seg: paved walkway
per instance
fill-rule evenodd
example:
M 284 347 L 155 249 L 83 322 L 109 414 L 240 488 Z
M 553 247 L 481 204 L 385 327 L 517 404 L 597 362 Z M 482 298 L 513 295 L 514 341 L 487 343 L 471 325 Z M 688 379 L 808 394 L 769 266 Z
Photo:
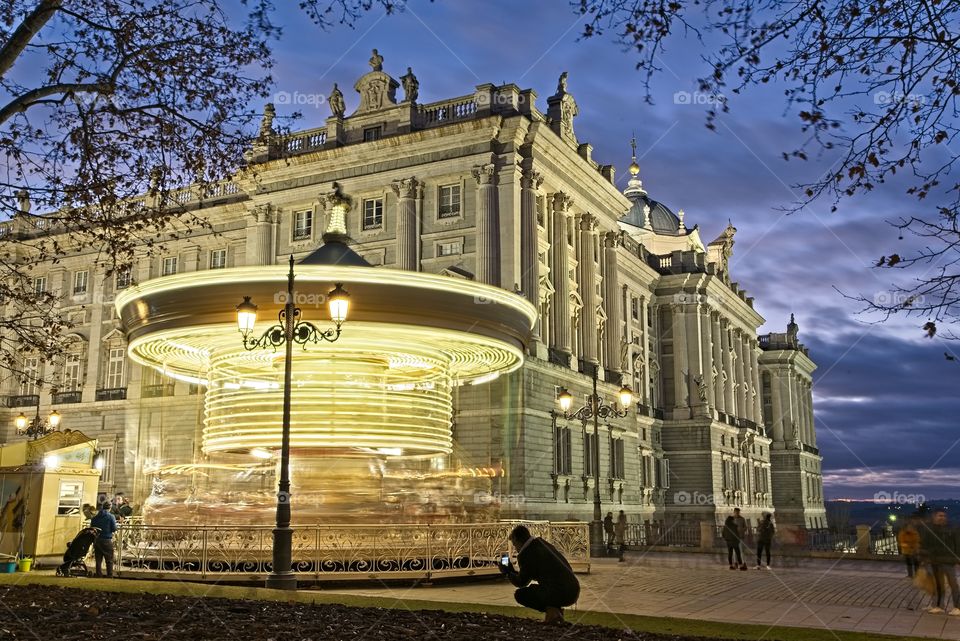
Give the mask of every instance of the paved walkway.
M 577 608 L 597 611 L 757 624 L 831 629 L 960 640 L 960 617 L 928 614 L 929 597 L 918 592 L 906 577 L 901 563 L 808 559 L 793 562 L 793 567 L 776 567 L 771 570 L 730 571 L 720 557 L 696 554 L 628 553 L 626 563 L 606 559 L 595 562 L 590 575 L 581 575 L 582 592 Z M 331 591 L 350 594 L 442 601 L 514 605 L 511 587 L 499 581 L 422 587 L 340 588 Z

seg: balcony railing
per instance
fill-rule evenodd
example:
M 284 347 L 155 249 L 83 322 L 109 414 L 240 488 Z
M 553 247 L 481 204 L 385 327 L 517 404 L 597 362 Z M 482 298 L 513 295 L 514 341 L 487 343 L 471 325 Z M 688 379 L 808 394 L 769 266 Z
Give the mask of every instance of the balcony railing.
M 292 570 L 302 577 L 317 580 L 369 579 L 379 577 L 415 578 L 437 576 L 497 575 L 500 555 L 509 548 L 507 537 L 517 522 L 502 521 L 494 523 L 444 524 L 306 525 L 294 526 Z M 195 578 L 261 575 L 272 570 L 272 526 L 170 526 L 122 524 L 117 536 L 119 574 L 132 576 L 158 574 Z M 589 568 L 588 525 L 581 522 L 525 522 L 532 534 L 547 539 L 568 559 L 575 570 L 581 571 Z
M 82 403 L 82 391 L 78 390 L 70 391 L 57 392 L 52 394 L 52 404 L 67 404 Z
M 127 396 L 127 388 L 123 387 L 124 388 L 108 388 L 96 390 L 95 401 L 102 401 L 125 400 Z
M 8 402 L 8 406 L 12 408 L 39 406 L 39 395 L 34 394 L 32 395 L 18 395 L 9 397 Z
M 804 443 L 802 446 L 803 451 L 809 453 L 816 455 L 819 455 L 819 448 Z
M 172 383 L 163 383 L 165 384 L 145 385 L 142 389 L 142 398 L 153 398 L 173 396 L 175 392 L 175 385 Z

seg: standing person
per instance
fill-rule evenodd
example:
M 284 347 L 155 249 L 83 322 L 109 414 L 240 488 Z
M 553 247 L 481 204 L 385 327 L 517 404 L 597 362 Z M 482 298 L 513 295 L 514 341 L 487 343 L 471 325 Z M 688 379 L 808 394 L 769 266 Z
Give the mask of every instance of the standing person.
M 627 519 L 624 511 L 620 509 L 615 528 L 615 537 L 618 548 L 618 552 L 619 562 L 624 562 L 624 554 Z
M 920 553 L 923 561 L 930 564 L 936 587 L 936 605 L 927 609 L 929 613 L 943 613 L 946 588 L 949 584 L 953 605 L 948 614 L 960 617 L 960 593 L 955 572 L 955 565 L 960 559 L 960 544 L 957 532 L 948 525 L 946 512 L 940 509 L 934 511 L 930 523 L 925 522 L 920 530 L 921 540 Z
M 775 528 L 772 519 L 771 513 L 764 512 L 760 523 L 757 530 L 757 562 L 756 569 L 763 567 L 770 570 L 770 559 L 772 542 L 775 532 Z M 766 566 L 761 566 L 761 556 L 764 551 L 766 552 Z
M 615 537 L 615 531 L 612 511 L 608 513 L 603 521 L 603 527 L 606 539 L 607 554 L 611 553 Z
M 734 508 L 734 519 L 736 523 L 738 535 L 739 545 L 741 553 L 739 556 L 744 560 L 739 564 L 739 569 L 745 571 L 747 570 L 747 566 L 745 562 L 746 556 L 749 550 L 746 541 L 748 533 L 748 526 L 746 520 L 740 515 L 740 508 Z
M 545 623 L 563 623 L 563 608 L 575 604 L 579 597 L 580 585 L 569 563 L 557 549 L 548 542 L 539 537 L 532 537 L 528 529 L 523 525 L 518 525 L 512 531 L 509 538 L 517 553 L 518 570 L 511 564 L 500 567 L 512 584 L 518 588 L 513 595 L 519 604 L 545 613 Z M 536 585 L 529 585 L 532 581 L 536 581 Z
M 742 559 L 738 529 L 734 515 L 729 515 L 725 520 L 722 531 L 722 536 L 727 546 L 729 570 L 735 570 L 743 563 Z M 736 566 L 734 563 L 734 553 L 736 556 Z
M 899 531 L 897 537 L 898 544 L 907 566 L 907 578 L 913 578 L 919 566 L 920 533 L 918 527 L 920 520 L 919 514 L 915 513 L 910 516 L 908 521 Z
M 110 502 L 104 502 L 100 507 L 99 511 L 91 520 L 90 526 L 100 529 L 99 535 L 94 542 L 94 547 L 96 566 L 95 576 L 102 577 L 101 570 L 102 563 L 106 561 L 106 575 L 109 579 L 113 574 L 114 551 L 113 542 L 113 535 L 117 528 L 117 522 L 115 518 L 110 512 Z

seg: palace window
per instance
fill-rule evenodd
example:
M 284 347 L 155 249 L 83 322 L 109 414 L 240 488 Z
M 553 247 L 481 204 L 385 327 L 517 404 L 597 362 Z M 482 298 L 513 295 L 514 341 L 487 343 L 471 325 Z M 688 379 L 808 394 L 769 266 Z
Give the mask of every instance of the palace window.
M 219 249 L 213 250 L 210 253 L 210 258 L 209 263 L 210 269 L 222 269 L 226 267 L 227 261 L 227 250 L 223 248 Z
M 363 200 L 363 211 L 362 230 L 381 229 L 383 226 L 383 198 L 372 198 Z
M 545 228 L 545 201 L 543 196 L 537 196 L 536 201 L 536 214 L 538 225 Z
M 382 126 L 377 126 L 375 127 L 368 127 L 363 130 L 363 141 L 367 142 L 379 140 L 382 136 Z
M 99 449 L 99 453 L 102 458 L 103 466 L 100 476 L 100 484 L 113 484 L 114 469 L 115 445 L 101 445 Z
M 657 465 L 656 470 L 657 476 L 656 481 L 657 487 L 664 488 L 670 488 L 670 468 L 668 459 L 657 459 Z
M 610 477 L 616 479 L 624 479 L 625 460 L 624 455 L 624 442 L 622 438 L 611 438 L 610 443 Z
M 29 356 L 24 358 L 23 365 L 23 379 L 20 385 L 19 392 L 21 396 L 30 396 L 39 394 L 39 386 L 37 382 L 41 377 L 41 362 L 39 356 Z
M 46 276 L 41 276 L 33 279 L 33 288 L 35 293 L 40 294 L 47 292 L 47 280 Z
M 131 280 L 131 275 L 129 269 L 123 269 L 116 272 L 116 290 L 121 290 L 126 288 L 130 286 Z
M 571 475 L 572 469 L 571 430 L 567 427 L 557 424 L 554 428 L 554 453 L 555 457 L 554 466 L 554 472 L 558 475 Z
M 437 255 L 438 257 L 454 255 L 458 255 L 462 253 L 462 245 L 461 241 L 454 241 L 450 242 L 439 243 L 437 246 Z
M 312 234 L 313 213 L 312 210 L 296 211 L 294 215 L 293 240 L 297 241 L 311 238 Z
M 124 347 L 109 347 L 107 355 L 107 367 L 104 387 L 108 389 L 124 388 L 124 378 L 125 352 Z
M 66 355 L 63 369 L 62 384 L 60 391 L 68 392 L 80 390 L 81 382 L 81 367 L 82 359 L 79 353 L 74 352 Z
M 89 271 L 85 270 L 75 272 L 74 277 L 73 295 L 81 295 L 86 294 L 88 289 Z
M 438 203 L 439 203 L 438 212 L 438 218 L 442 219 L 447 218 L 453 218 L 461 215 L 461 186 L 458 184 L 439 186 Z
M 635 297 L 631 297 L 631 314 L 633 319 L 638 320 L 639 318 L 639 300 Z
M 596 474 L 595 467 L 595 449 L 597 446 L 597 435 L 592 433 L 584 433 L 584 476 L 593 476 Z
M 170 256 L 168 257 L 164 257 L 162 261 L 162 266 L 161 275 L 164 276 L 172 275 L 177 273 L 178 265 L 178 257 L 174 256 Z

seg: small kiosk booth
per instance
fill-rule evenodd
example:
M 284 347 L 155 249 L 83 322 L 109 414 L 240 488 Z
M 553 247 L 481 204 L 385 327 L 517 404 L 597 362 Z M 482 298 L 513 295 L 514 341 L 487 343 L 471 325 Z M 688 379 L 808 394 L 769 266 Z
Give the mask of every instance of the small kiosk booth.
M 77 535 L 86 517 L 82 513 L 84 504 L 96 505 L 100 473 L 95 464 L 97 442 L 78 431 L 65 430 L 53 432 L 39 439 L 0 446 L 0 561 L 15 558 L 31 558 L 36 563 L 55 561 L 59 564 L 67 544 Z

